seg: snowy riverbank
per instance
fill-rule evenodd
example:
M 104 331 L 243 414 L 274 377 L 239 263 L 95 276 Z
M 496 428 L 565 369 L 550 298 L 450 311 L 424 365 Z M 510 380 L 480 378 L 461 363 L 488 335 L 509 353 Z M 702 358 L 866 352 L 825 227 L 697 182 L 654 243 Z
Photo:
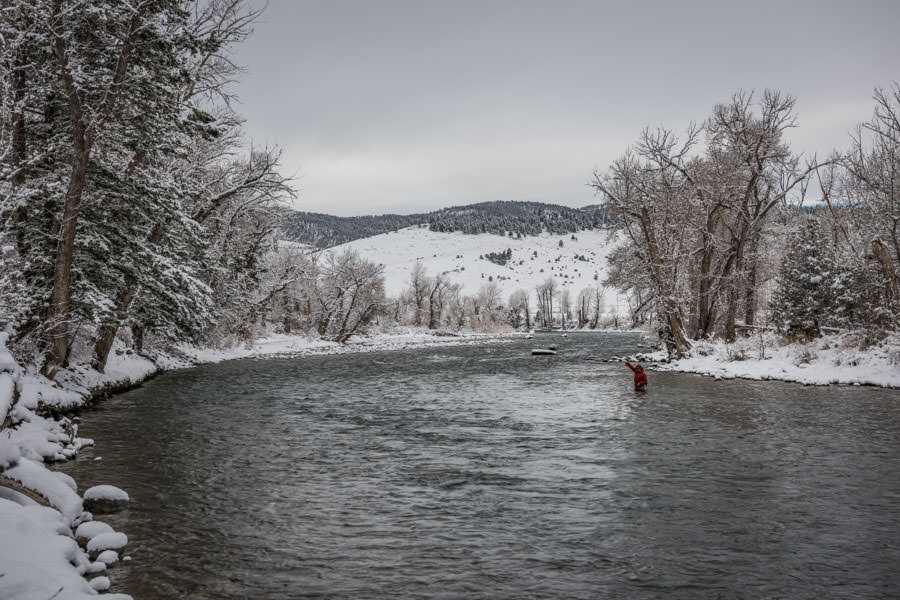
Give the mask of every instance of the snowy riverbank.
M 37 598 L 78 599 L 90 597 L 112 586 L 106 570 L 120 560 L 126 560 L 127 535 L 115 531 L 84 508 L 103 500 L 108 503 L 127 502 L 127 493 L 112 486 L 98 486 L 79 494 L 76 481 L 48 467 L 48 463 L 72 458 L 94 440 L 78 437 L 78 419 L 50 417 L 85 406 L 97 397 L 134 386 L 161 371 L 235 359 L 398 350 L 406 348 L 475 344 L 496 340 L 504 336 L 481 334 L 442 335 L 422 330 L 407 329 L 401 332 L 353 338 L 346 345 L 298 336 L 275 335 L 247 345 L 224 349 L 181 347 L 177 353 L 155 356 L 153 360 L 119 349 L 112 353 L 104 374 L 83 365 L 75 365 L 58 373 L 54 382 L 42 377 L 36 367 L 17 364 L 6 348 L 7 335 L 0 332 L 0 454 L 0 598 L 7 600 L 29 600 Z M 131 597 L 124 594 L 106 594 L 110 600 L 124 600 Z
M 667 363 L 665 350 L 636 356 L 642 361 L 654 363 L 653 368 L 658 370 L 694 373 L 722 379 L 735 378 L 790 381 L 810 385 L 848 384 L 900 388 L 900 335 L 893 334 L 880 344 L 861 350 L 855 336 L 849 334 L 824 336 L 805 344 L 783 344 L 775 333 L 764 334 L 740 339 L 731 345 L 719 340 L 694 342 L 689 357 Z

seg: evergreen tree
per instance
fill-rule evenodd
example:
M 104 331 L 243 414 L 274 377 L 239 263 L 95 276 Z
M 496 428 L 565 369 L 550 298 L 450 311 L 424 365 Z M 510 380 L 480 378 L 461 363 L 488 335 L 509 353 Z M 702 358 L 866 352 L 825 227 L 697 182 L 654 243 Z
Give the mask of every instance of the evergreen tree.
M 821 335 L 821 327 L 840 325 L 844 319 L 839 301 L 844 285 L 844 276 L 838 267 L 834 250 L 828 240 L 823 238 L 816 220 L 810 218 L 794 238 L 780 268 L 778 278 L 778 288 L 771 301 L 772 318 L 777 327 L 791 337 L 802 339 L 814 338 Z

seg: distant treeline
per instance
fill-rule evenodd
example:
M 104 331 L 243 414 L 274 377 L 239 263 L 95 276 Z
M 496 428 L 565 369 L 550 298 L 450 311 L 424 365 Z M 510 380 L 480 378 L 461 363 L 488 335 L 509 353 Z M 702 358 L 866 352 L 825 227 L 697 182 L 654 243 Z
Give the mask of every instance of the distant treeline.
M 427 225 L 431 231 L 446 232 L 457 231 L 468 234 L 488 233 L 518 237 L 538 235 L 544 231 L 562 235 L 612 224 L 607 207 L 597 205 L 575 208 L 533 202 L 495 201 L 463 206 L 446 208 L 433 212 L 408 215 L 378 215 L 354 217 L 340 217 L 316 213 L 290 211 L 286 219 L 284 237 L 290 240 L 324 248 L 414 225 Z
M 291 211 L 286 215 L 283 235 L 285 239 L 321 248 L 333 247 L 351 241 L 384 233 L 427 222 L 427 215 L 418 214 L 410 215 L 399 215 L 393 214 L 350 217 L 341 217 L 318 213 Z

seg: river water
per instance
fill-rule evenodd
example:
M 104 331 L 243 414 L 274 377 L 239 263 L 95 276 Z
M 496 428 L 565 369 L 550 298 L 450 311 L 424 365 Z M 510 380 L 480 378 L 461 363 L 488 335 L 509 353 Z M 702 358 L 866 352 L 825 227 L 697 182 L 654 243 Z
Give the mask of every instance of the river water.
M 689 375 L 651 372 L 648 392 L 634 392 L 628 367 L 605 359 L 637 351 L 638 336 L 626 334 L 547 334 L 534 339 L 486 345 L 291 359 L 234 361 L 164 375 L 83 415 L 80 435 L 97 439 L 97 445 L 61 467 L 85 487 L 108 482 L 128 490 L 133 502 L 121 514 L 99 517 L 128 534 L 130 561 L 113 568 L 114 589 L 142 598 L 890 598 L 900 593 L 900 393 L 866 387 L 810 387 L 780 382 L 720 381 Z M 531 347 L 558 345 L 557 356 L 530 356 Z

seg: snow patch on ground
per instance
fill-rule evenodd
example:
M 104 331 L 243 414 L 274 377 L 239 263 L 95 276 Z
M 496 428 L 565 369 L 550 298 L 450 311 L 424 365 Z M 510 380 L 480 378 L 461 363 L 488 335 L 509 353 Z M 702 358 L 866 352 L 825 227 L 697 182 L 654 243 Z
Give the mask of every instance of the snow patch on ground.
M 654 366 L 657 370 L 695 373 L 720 378 L 732 378 L 784 380 L 810 385 L 847 384 L 900 388 L 900 334 L 892 334 L 883 343 L 861 350 L 856 336 L 848 334 L 824 336 L 805 344 L 784 344 L 776 333 L 767 333 L 740 339 L 731 345 L 719 340 L 694 342 L 689 357 L 666 363 L 666 351 L 639 356 L 641 360 L 660 363 Z

